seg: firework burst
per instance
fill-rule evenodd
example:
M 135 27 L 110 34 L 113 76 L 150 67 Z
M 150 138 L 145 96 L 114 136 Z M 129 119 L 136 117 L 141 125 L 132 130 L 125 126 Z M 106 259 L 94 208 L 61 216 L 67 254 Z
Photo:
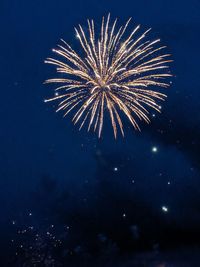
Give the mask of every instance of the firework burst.
M 63 59 L 48 58 L 45 62 L 56 66 L 57 72 L 63 75 L 59 78 L 49 79 L 44 83 L 54 83 L 59 85 L 55 90 L 55 96 L 44 101 L 58 101 L 57 111 L 63 110 L 65 117 L 69 112 L 74 111 L 73 120 L 74 124 L 80 122 L 80 130 L 87 122 L 88 126 L 88 132 L 92 127 L 101 137 L 105 113 L 107 110 L 109 114 L 115 138 L 116 138 L 118 127 L 121 131 L 122 135 L 124 135 L 122 118 L 120 117 L 123 112 L 136 130 L 139 129 L 137 120 L 143 120 L 150 123 L 148 107 L 160 112 L 160 107 L 157 101 L 165 99 L 166 95 L 150 88 L 157 86 L 166 88 L 170 84 L 164 80 L 172 75 L 168 72 L 169 54 L 161 53 L 165 46 L 159 46 L 160 38 L 152 41 L 146 40 L 146 36 L 150 29 L 141 34 L 138 34 L 140 26 L 137 26 L 128 36 L 126 32 L 131 19 L 129 19 L 125 25 L 116 30 L 117 18 L 111 25 L 110 20 L 110 14 L 105 21 L 103 17 L 99 36 L 96 34 L 93 20 L 88 20 L 88 30 L 84 31 L 81 25 L 75 28 L 76 36 L 79 40 L 82 50 L 83 58 L 79 55 L 62 39 L 62 44 L 52 51 Z

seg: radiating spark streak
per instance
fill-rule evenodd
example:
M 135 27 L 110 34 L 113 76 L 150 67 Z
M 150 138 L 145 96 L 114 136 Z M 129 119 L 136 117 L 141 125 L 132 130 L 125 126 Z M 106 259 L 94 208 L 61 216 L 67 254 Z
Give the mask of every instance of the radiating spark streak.
M 81 56 L 71 48 L 71 46 L 62 39 L 62 44 L 52 51 L 62 59 L 47 58 L 45 63 L 54 65 L 56 69 L 62 76 L 57 78 L 47 79 L 45 84 L 59 84 L 54 90 L 60 94 L 48 99 L 44 102 L 58 101 L 58 106 L 55 112 L 64 111 L 64 117 L 71 111 L 76 109 L 73 119 L 74 125 L 80 121 L 80 129 L 88 122 L 88 131 L 92 128 L 98 132 L 98 137 L 101 137 L 104 123 L 105 112 L 109 113 L 110 118 L 115 138 L 117 137 L 118 127 L 124 137 L 123 122 L 119 113 L 124 113 L 135 129 L 140 130 L 137 120 L 143 120 L 148 123 L 150 122 L 148 107 L 160 112 L 158 101 L 162 101 L 166 98 L 165 94 L 153 89 L 154 86 L 165 88 L 169 87 L 168 78 L 172 76 L 169 72 L 170 54 L 166 54 L 162 52 L 166 47 L 164 46 L 159 46 L 160 38 L 152 41 L 145 39 L 151 29 L 139 34 L 140 24 L 136 27 L 127 35 L 127 30 L 130 24 L 131 18 L 122 26 L 117 29 L 117 19 L 110 23 L 110 14 L 105 18 L 103 17 L 100 29 L 100 36 L 97 35 L 93 20 L 87 20 L 88 32 L 83 30 L 81 25 L 74 29 L 81 47 L 83 56 Z

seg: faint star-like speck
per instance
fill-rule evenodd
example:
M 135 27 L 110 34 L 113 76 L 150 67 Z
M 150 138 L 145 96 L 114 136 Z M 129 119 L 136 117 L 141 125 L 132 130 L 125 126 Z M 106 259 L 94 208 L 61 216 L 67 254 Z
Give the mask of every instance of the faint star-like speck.
M 153 148 L 152 146 L 152 152 L 155 153 L 159 150 L 158 149 L 155 145 Z
M 162 211 L 166 213 L 168 212 L 168 207 L 164 206 L 162 206 Z
M 114 170 L 116 173 L 118 171 L 118 167 L 114 167 L 113 171 Z

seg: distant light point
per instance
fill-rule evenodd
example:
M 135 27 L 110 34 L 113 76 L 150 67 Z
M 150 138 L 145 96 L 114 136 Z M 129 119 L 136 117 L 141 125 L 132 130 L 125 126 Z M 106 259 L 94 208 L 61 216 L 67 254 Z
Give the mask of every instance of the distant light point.
M 114 167 L 113 171 L 114 170 L 116 173 L 118 171 L 118 167 Z
M 168 212 L 168 207 L 164 206 L 162 206 L 162 211 L 166 213 Z
M 159 150 L 158 149 L 155 145 L 153 148 L 152 146 L 152 152 L 155 153 Z

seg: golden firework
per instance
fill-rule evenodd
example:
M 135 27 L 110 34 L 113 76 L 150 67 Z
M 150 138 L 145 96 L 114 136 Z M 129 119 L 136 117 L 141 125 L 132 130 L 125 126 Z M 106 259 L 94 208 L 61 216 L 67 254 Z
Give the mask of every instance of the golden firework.
M 88 131 L 92 128 L 98 131 L 99 138 L 102 132 L 105 110 L 109 113 L 115 138 L 116 138 L 118 126 L 120 128 L 122 135 L 124 135 L 122 118 L 120 116 L 122 111 L 125 114 L 135 129 L 139 129 L 137 118 L 150 123 L 147 107 L 150 107 L 160 112 L 160 107 L 156 100 L 164 100 L 165 94 L 155 91 L 148 88 L 153 86 L 168 87 L 169 83 L 163 80 L 171 75 L 168 70 L 168 64 L 171 60 L 167 58 L 171 55 L 162 53 L 165 46 L 159 46 L 160 38 L 152 41 L 146 40 L 146 36 L 150 29 L 141 34 L 138 34 L 140 26 L 138 26 L 127 36 L 126 32 L 131 19 L 128 20 L 126 24 L 118 29 L 116 29 L 117 19 L 112 24 L 110 24 L 110 13 L 105 21 L 103 16 L 100 32 L 98 36 L 95 32 L 94 20 L 88 20 L 88 30 L 84 31 L 81 25 L 75 29 L 76 35 L 80 43 L 82 50 L 82 57 L 76 52 L 62 39 L 62 44 L 52 51 L 63 59 L 47 58 L 46 63 L 55 65 L 58 73 L 63 73 L 61 78 L 48 79 L 45 83 L 55 83 L 60 85 L 55 90 L 55 96 L 45 101 L 46 102 L 58 100 L 58 107 L 56 111 L 64 110 L 64 117 L 70 112 L 75 109 L 75 113 L 73 117 L 74 124 L 80 121 L 80 129 L 88 121 Z

